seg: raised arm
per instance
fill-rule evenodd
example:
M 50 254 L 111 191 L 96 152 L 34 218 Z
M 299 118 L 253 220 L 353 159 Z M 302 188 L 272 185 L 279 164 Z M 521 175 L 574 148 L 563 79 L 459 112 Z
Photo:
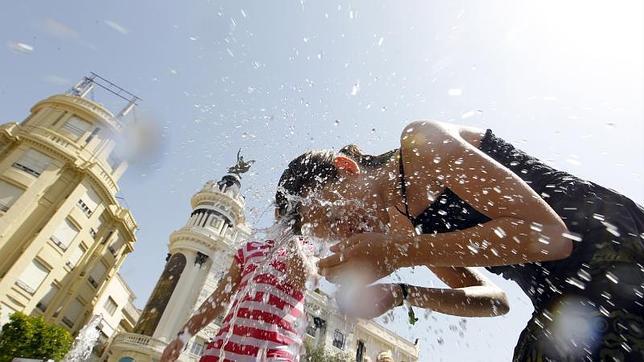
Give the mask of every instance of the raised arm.
M 489 266 L 561 259 L 567 257 L 572 249 L 572 242 L 563 236 L 567 231 L 565 224 L 549 205 L 519 177 L 480 150 L 462 137 L 459 128 L 436 122 L 414 122 L 405 128 L 401 137 L 401 148 L 404 155 L 405 169 L 415 176 L 413 183 L 417 187 L 437 182 L 450 189 L 466 202 L 492 220 L 477 227 L 448 233 L 421 235 L 410 245 L 408 265 L 428 264 L 435 266 Z M 416 190 L 410 193 L 410 199 L 427 193 Z M 427 204 L 420 199 L 416 204 Z
M 470 317 L 488 317 L 506 314 L 510 309 L 504 292 L 480 273 L 470 268 L 444 267 L 429 267 L 432 271 L 452 289 L 436 288 L 429 288 L 409 286 L 408 302 L 412 305 L 446 314 Z
M 161 362 L 166 362 L 175 361 L 181 353 L 182 349 L 189 339 L 214 320 L 218 316 L 224 313 L 233 295 L 237 292 L 238 286 L 241 280 L 241 271 L 237 263 L 234 260 L 227 273 L 223 275 L 215 291 L 205 300 L 195 313 L 180 330 L 177 338 L 168 344 L 162 355 Z
M 430 269 L 451 288 L 431 288 L 407 285 L 407 302 L 413 306 L 425 309 L 429 309 L 440 313 L 468 317 L 489 317 L 503 315 L 509 311 L 509 306 L 504 292 L 481 274 L 470 268 L 441 268 L 431 267 Z M 349 314 L 357 317 L 369 319 L 374 318 L 390 310 L 403 304 L 403 292 L 399 284 L 376 284 L 354 292 L 350 295 L 351 302 L 341 306 Z

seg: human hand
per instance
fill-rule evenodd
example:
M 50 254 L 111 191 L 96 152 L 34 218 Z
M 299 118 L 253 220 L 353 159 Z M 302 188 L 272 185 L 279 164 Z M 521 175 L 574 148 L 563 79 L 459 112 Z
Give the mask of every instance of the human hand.
M 403 300 L 402 292 L 398 284 L 378 284 L 363 288 L 359 288 L 348 291 L 339 290 L 337 299 L 340 310 L 350 316 L 359 318 L 368 319 L 375 318 L 402 304 Z
M 408 241 L 392 235 L 377 233 L 363 233 L 354 235 L 330 248 L 335 253 L 323 259 L 318 262 L 319 272 L 330 281 L 335 283 L 342 282 L 342 277 L 350 272 L 353 275 L 360 274 L 360 283 L 369 284 L 390 274 L 404 265 L 403 262 L 407 255 Z
M 178 337 L 169 344 L 165 348 L 161 357 L 160 362 L 172 362 L 177 360 L 181 353 L 184 345 L 184 342 Z

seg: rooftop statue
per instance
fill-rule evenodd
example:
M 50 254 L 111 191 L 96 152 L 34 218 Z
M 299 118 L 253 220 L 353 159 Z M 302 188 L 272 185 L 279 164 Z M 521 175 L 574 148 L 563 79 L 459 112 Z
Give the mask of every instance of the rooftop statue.
M 244 159 L 242 155 L 241 157 L 241 150 L 240 148 L 237 154 L 237 163 L 233 166 L 228 168 L 228 173 L 232 174 L 236 174 L 237 176 L 241 177 L 241 174 L 248 172 L 251 166 L 255 161 L 256 160 L 252 160 L 246 161 Z

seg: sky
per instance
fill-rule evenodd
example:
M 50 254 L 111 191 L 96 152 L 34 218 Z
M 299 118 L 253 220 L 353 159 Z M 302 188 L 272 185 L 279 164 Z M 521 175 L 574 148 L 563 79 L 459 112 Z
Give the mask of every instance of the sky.
M 158 148 L 133 163 L 120 182 L 121 195 L 139 223 L 138 240 L 120 272 L 137 295 L 136 306 L 143 307 L 163 267 L 169 234 L 185 224 L 190 212 L 189 198 L 209 179 L 219 179 L 234 162 L 237 149 L 257 162 L 243 180 L 250 223 L 260 226 L 270 222 L 266 216 L 279 176 L 289 160 L 309 149 L 337 149 L 351 142 L 360 145 L 367 153 L 379 153 L 396 148 L 402 128 L 412 120 L 431 119 L 492 129 L 496 134 L 551 165 L 620 192 L 644 204 L 643 13 L 642 1 L 407 1 L 325 1 L 233 2 L 211 1 L 87 1 L 43 2 L 28 0 L 3 4 L 0 20 L 0 122 L 24 120 L 34 102 L 65 90 L 93 70 L 144 99 L 133 116 L 158 133 Z M 515 284 L 490 275 L 508 293 L 512 311 L 504 317 L 465 320 L 428 312 L 414 328 L 408 325 L 403 311 L 385 325 L 411 340 L 420 338 L 421 360 L 448 361 L 508 361 L 519 334 L 532 310 L 528 299 Z M 404 280 L 418 285 L 441 285 L 428 271 L 418 268 L 399 273 Z M 108 98 L 96 100 L 110 106 Z

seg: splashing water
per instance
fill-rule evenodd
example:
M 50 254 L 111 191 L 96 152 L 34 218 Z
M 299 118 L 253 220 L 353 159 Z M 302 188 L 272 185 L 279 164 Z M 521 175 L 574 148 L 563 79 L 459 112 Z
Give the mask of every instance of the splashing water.
M 293 253 L 303 261 L 303 265 L 306 275 L 306 288 L 311 290 L 317 287 L 319 277 L 317 273 L 316 258 L 309 252 L 304 249 L 302 243 L 298 242 L 293 242 L 295 237 L 291 228 L 284 222 L 279 222 L 268 228 L 255 231 L 249 240 L 274 240 L 274 245 L 262 260 L 258 262 L 258 267 L 253 270 L 247 280 L 253 280 L 257 275 L 268 272 L 271 267 L 271 262 L 275 260 L 278 251 L 283 250 Z M 252 293 L 256 292 L 257 284 L 249 282 L 237 292 L 236 300 L 241 300 Z M 228 325 L 234 326 L 236 324 L 238 312 L 242 304 L 238 302 L 230 312 L 226 313 L 232 317 Z M 227 333 L 223 336 L 223 346 L 230 341 L 233 334 L 234 328 L 230 328 Z M 263 360 L 266 358 L 267 348 L 264 348 L 259 351 L 257 356 L 258 360 Z M 218 356 L 221 361 L 225 358 L 225 349 L 221 348 Z M 307 324 L 295 326 L 298 332 L 303 332 Z M 291 350 L 292 355 L 299 355 L 301 350 Z
M 100 332 L 98 327 L 103 320 L 102 315 L 94 315 L 90 320 L 79 332 L 73 344 L 72 348 L 63 359 L 63 362 L 80 362 L 88 360 L 93 349 L 99 337 Z

